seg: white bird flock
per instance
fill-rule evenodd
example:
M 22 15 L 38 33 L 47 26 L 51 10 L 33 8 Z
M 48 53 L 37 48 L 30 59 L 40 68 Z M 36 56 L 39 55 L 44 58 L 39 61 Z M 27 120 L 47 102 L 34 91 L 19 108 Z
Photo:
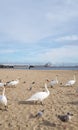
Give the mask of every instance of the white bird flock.
M 37 101 L 41 102 L 42 105 L 42 101 L 47 98 L 50 94 L 50 93 L 47 87 L 47 83 L 45 83 L 45 91 L 38 92 L 33 95 L 28 99 L 25 101 L 32 101 L 37 102 Z M 3 86 L 16 86 L 19 82 L 18 78 L 17 80 L 13 80 L 5 83 L 0 82 L 0 87 L 3 87 L 3 91 L 1 96 L 0 94 L 0 104 L 1 104 L 5 106 L 6 109 L 7 105 L 7 99 L 5 95 L 5 87 Z M 71 85 L 75 84 L 76 80 L 75 73 L 74 75 L 74 79 L 68 81 L 65 85 L 66 86 L 73 86 Z M 58 78 L 57 80 L 58 75 L 56 75 L 56 79 L 49 82 L 49 86 L 55 86 L 53 85 L 58 84 Z M 33 85 L 35 82 L 32 82 Z M 47 79 L 47 81 L 48 81 L 48 80 Z M 32 89 L 32 88 L 31 87 L 31 89 Z

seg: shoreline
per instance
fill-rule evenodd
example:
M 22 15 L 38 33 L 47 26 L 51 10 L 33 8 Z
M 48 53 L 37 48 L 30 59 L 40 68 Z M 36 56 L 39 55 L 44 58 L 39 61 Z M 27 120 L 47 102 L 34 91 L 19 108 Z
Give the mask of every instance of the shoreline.
M 10 70 L 8 69 L 13 70 L 44 70 L 44 71 L 48 70 L 52 71 L 50 70 L 58 70 L 56 71 L 60 70 L 63 71 L 64 70 L 68 70 L 66 71 L 73 70 L 78 71 L 78 68 L 76 67 L 36 67 L 32 68 L 28 69 L 30 68 L 27 68 L 23 67 L 25 68 L 19 67 L 15 67 L 17 68 L 0 68 L 1 69 L 5 70 L 6 69 Z
M 0 65 L 0 69 L 26 69 L 39 70 L 63 70 L 61 69 L 66 70 L 64 69 L 69 70 L 78 70 L 78 66 L 77 65 L 73 65 L 69 66 L 70 65 L 62 66 L 63 65 L 52 66 L 38 65 Z

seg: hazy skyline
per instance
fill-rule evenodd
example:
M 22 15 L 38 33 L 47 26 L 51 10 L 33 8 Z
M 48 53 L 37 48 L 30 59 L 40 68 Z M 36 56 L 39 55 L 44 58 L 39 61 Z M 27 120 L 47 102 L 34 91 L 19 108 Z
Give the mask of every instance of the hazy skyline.
M 4 0 L 2 1 L 0 0 L 0 63 L 44 63 L 48 62 L 55 63 L 78 63 L 78 0 L 27 0 Z

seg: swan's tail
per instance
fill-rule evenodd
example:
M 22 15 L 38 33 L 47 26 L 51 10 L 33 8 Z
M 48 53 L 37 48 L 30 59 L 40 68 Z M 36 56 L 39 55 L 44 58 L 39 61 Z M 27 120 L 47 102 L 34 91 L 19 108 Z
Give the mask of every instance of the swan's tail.
M 31 101 L 31 99 L 27 99 L 26 101 Z
M 63 86 L 70 86 L 72 84 L 67 83 Z

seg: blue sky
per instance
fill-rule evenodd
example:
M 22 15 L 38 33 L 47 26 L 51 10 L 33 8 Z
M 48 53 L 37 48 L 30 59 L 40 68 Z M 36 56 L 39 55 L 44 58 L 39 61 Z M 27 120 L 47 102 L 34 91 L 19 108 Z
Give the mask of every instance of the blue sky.
M 50 62 L 54 64 L 61 63 L 78 63 L 78 0 L 0 0 L 0 63 L 41 63 L 45 64 L 46 62 Z

